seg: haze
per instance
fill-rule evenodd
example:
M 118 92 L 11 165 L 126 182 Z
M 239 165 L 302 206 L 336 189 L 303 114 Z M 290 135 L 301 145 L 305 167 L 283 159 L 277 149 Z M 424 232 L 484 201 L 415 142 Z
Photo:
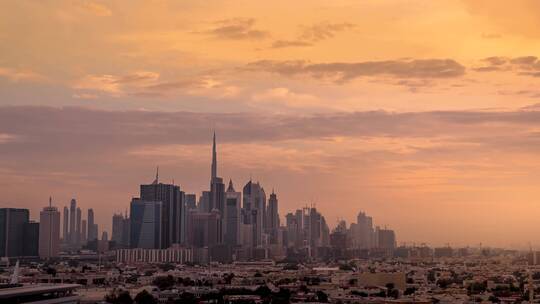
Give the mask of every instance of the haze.
M 151 183 L 158 164 L 162 180 L 174 180 L 186 193 L 198 193 L 208 187 L 212 131 L 217 130 L 220 175 L 240 186 L 252 178 L 278 194 L 281 213 L 314 203 L 333 228 L 339 217 L 351 221 L 361 209 L 376 218 L 376 224 L 397 230 L 399 242 L 463 245 L 540 246 L 537 235 L 540 191 L 540 59 L 540 2 L 534 0 L 502 1 L 309 1 L 1 1 L 0 10 L 0 207 L 28 207 L 35 216 L 52 195 L 54 204 L 62 209 L 74 196 L 83 210 L 93 207 L 99 224 L 109 230 L 111 212 L 124 212 L 141 183 Z

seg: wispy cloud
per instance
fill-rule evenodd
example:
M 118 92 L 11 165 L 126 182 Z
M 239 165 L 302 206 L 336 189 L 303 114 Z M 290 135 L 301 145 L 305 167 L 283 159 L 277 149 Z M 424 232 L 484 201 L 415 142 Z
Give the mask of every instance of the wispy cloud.
M 46 77 L 36 72 L 29 69 L 23 69 L 3 67 L 0 67 L 0 76 L 14 82 L 24 82 L 28 81 L 32 82 L 45 80 Z
M 450 78 L 463 76 L 465 73 L 465 67 L 452 59 L 414 59 L 412 60 L 399 60 L 377 61 L 355 62 L 351 63 L 343 62 L 317 63 L 312 63 L 305 61 L 283 61 L 263 60 L 249 63 L 245 69 L 256 71 L 262 71 L 280 74 L 284 76 L 305 75 L 309 75 L 316 78 L 329 79 L 339 82 L 345 82 L 359 77 L 383 75 L 399 78 Z
M 351 29 L 355 27 L 355 25 L 351 23 L 337 23 L 324 22 L 316 24 L 309 26 L 303 26 L 301 31 L 297 38 L 293 40 L 277 40 L 272 44 L 272 48 L 304 47 L 311 46 L 320 41 L 332 38 L 338 33 L 344 31 Z
M 212 36 L 217 39 L 238 40 L 258 40 L 266 38 L 270 36 L 269 32 L 255 28 L 256 19 L 250 18 L 236 18 L 232 19 L 221 20 L 216 22 L 214 27 L 204 32 L 204 33 Z
M 89 12 L 97 16 L 102 17 L 107 17 L 112 16 L 112 10 L 104 4 L 93 1 L 85 0 L 81 1 L 81 6 Z

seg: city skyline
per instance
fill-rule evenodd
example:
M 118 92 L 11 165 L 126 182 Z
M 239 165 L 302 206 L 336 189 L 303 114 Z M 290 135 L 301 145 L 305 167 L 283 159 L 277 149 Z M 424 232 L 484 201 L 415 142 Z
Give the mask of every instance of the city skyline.
M 219 136 L 219 189 L 232 179 L 237 192 L 251 178 L 278 193 L 281 211 L 295 210 L 314 203 L 332 227 L 342 218 L 352 222 L 360 209 L 399 232 L 399 241 L 477 246 L 481 244 L 504 247 L 539 248 L 537 216 L 540 212 L 540 160 L 538 156 L 540 48 L 540 3 L 534 0 L 519 0 L 514 6 L 501 1 L 451 0 L 439 1 L 343 0 L 331 1 L 275 1 L 271 3 L 214 0 L 210 1 L 59 1 L 53 3 L 38 1 L 7 1 L 0 3 L 0 41 L 4 47 L 0 55 L 0 207 L 28 208 L 35 221 L 50 195 L 59 212 L 75 198 L 85 221 L 87 208 L 93 208 L 97 225 L 111 234 L 110 214 L 123 213 L 142 182 L 150 183 L 159 164 L 161 180 L 181 185 L 187 192 L 200 194 L 208 188 L 208 140 L 215 128 Z

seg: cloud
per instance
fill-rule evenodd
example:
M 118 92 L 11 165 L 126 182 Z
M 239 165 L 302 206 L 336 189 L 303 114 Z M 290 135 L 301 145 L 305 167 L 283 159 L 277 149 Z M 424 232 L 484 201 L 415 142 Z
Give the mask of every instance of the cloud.
M 32 82 L 41 81 L 45 79 L 43 75 L 28 69 L 20 69 L 4 67 L 0 67 L 0 76 L 14 82 Z
M 465 67 L 451 59 L 415 59 L 413 60 L 401 60 L 373 61 L 350 63 L 337 62 L 325 63 L 312 63 L 305 61 L 283 61 L 263 60 L 250 63 L 246 66 L 246 70 L 261 71 L 276 73 L 284 76 L 305 75 L 309 75 L 315 78 L 331 79 L 337 82 L 345 82 L 359 77 L 368 76 L 387 76 L 399 78 L 450 78 L 463 76 L 465 73 Z
M 298 47 L 304 47 L 313 46 L 313 43 L 311 42 L 296 40 L 277 40 L 273 42 L 272 47 L 273 48 L 279 48 Z
M 102 74 L 104 75 L 87 75 L 76 81 L 71 87 L 82 92 L 74 93 L 74 98 L 80 98 L 87 99 L 97 97 L 97 95 L 92 93 L 82 91 L 93 91 L 105 93 L 119 97 L 136 91 L 143 87 L 154 85 L 158 82 L 160 76 L 159 73 L 148 71 L 140 71 L 129 74 L 119 75 Z
M 320 99 L 313 95 L 301 93 L 292 92 L 289 88 L 281 87 L 276 88 L 269 89 L 259 93 L 257 93 L 252 96 L 252 100 L 257 102 L 274 103 L 282 104 L 291 107 L 302 107 L 311 106 L 320 107 Z
M 41 153 L 40 149 L 69 152 L 88 149 L 92 150 L 123 149 L 143 144 L 196 144 L 205 143 L 211 128 L 217 129 L 222 134 L 221 139 L 226 142 L 264 142 L 313 139 L 322 140 L 335 137 L 437 137 L 441 136 L 460 137 L 475 136 L 489 138 L 494 134 L 518 136 L 529 128 L 533 131 L 540 127 L 540 111 L 529 110 L 507 111 L 455 111 L 405 112 L 399 113 L 380 111 L 302 115 L 288 115 L 248 113 L 214 113 L 135 111 L 106 111 L 72 107 L 58 108 L 30 106 L 15 106 L 11 107 L 0 107 L 0 133 L 25 139 L 24 143 L 13 143 L 13 149 L 18 145 L 33 145 L 34 149 L 27 147 L 19 153 Z M 277 88 L 258 98 L 267 98 L 272 96 L 287 97 L 296 94 L 285 88 Z
M 255 19 L 249 18 L 237 18 L 231 19 L 223 20 L 216 22 L 216 27 L 213 28 L 204 32 L 205 33 L 212 36 L 217 39 L 238 40 L 258 40 L 263 39 L 269 37 L 269 33 L 267 31 L 259 30 L 254 28 L 255 23 Z
M 355 25 L 351 23 L 335 23 L 324 22 L 316 24 L 309 26 L 304 26 L 301 32 L 295 40 L 277 40 L 272 44 L 272 48 L 304 47 L 313 46 L 317 42 L 325 40 L 332 38 L 339 32 L 351 29 L 355 27 Z
M 91 13 L 97 16 L 101 17 L 105 17 L 112 16 L 112 12 L 110 8 L 103 4 L 98 3 L 93 1 L 83 1 L 81 4 L 82 7 Z
M 299 38 L 300 40 L 316 42 L 332 38 L 339 32 L 345 31 L 354 28 L 355 26 L 354 24 L 345 22 L 346 23 L 332 23 L 325 22 L 317 24 L 310 26 L 304 28 Z
M 509 71 L 513 71 L 520 75 L 538 77 L 540 77 L 540 60 L 535 56 L 507 57 L 499 57 L 496 56 L 492 57 L 485 58 L 481 60 L 481 65 L 472 69 L 479 72 Z

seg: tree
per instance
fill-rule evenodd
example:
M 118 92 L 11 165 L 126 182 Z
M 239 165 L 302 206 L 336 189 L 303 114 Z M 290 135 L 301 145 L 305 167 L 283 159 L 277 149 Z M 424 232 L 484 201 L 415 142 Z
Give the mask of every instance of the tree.
M 166 276 L 163 276 L 157 277 L 153 280 L 153 284 L 159 288 L 160 290 L 164 290 L 172 288 L 175 284 L 175 282 L 174 278 L 170 275 Z
M 159 267 L 161 270 L 166 272 L 167 271 L 176 269 L 174 268 L 176 267 L 172 264 L 168 263 L 162 263 L 164 264 L 159 264 Z
M 194 294 L 187 292 L 183 292 L 180 296 L 180 297 L 176 302 L 176 303 L 187 304 L 196 304 L 197 302 L 197 300 Z
M 55 268 L 51 267 L 49 267 L 46 269 L 46 273 L 53 276 L 54 277 L 56 277 L 57 272 Z
M 328 301 L 328 295 L 322 291 L 321 292 L 320 290 L 316 292 L 317 298 L 319 303 L 320 302 L 327 303 Z
M 133 299 L 131 297 L 129 292 L 115 289 L 110 292 L 110 293 L 106 295 L 104 299 L 107 303 L 118 304 L 131 304 L 133 303 Z
M 135 303 L 140 304 L 156 304 L 158 303 L 156 299 L 149 293 L 145 290 L 144 290 L 140 292 L 135 296 Z

